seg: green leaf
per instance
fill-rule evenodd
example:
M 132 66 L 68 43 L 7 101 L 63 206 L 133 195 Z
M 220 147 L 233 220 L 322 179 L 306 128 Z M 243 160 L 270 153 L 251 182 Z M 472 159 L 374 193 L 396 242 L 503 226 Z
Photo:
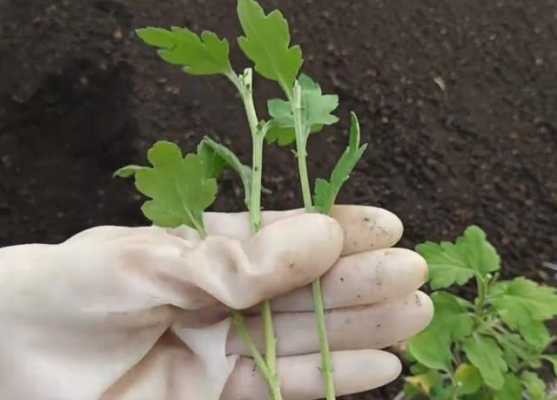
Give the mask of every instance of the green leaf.
M 557 292 L 554 288 L 541 286 L 534 282 L 524 278 L 520 277 L 510 281 L 499 282 L 495 285 L 490 292 L 492 298 L 491 302 L 501 318 L 509 327 L 518 331 L 528 343 L 539 349 L 545 348 L 549 343 L 550 339 L 550 335 L 543 322 L 554 317 L 557 313 Z
M 414 363 L 409 367 L 410 372 L 414 375 L 418 375 L 426 373 L 431 369 L 426 366 L 418 363 L 417 363 L 415 359 L 408 353 L 406 356 L 407 360 Z
M 480 228 L 474 225 L 467 228 L 462 237 L 457 238 L 456 245 L 463 246 L 467 251 L 467 260 L 469 265 L 483 276 L 490 272 L 496 271 L 500 269 L 500 257 L 494 247 L 490 244 L 484 231 Z
M 455 243 L 445 242 L 438 244 L 431 242 L 427 242 L 419 245 L 415 248 L 426 260 L 429 266 L 430 280 L 430 284 L 433 290 L 449 287 L 454 284 L 463 285 L 476 274 L 483 276 L 500 268 L 500 259 L 494 247 L 487 241 L 485 233 L 478 227 L 474 226 L 470 226 L 465 231 L 463 235 L 457 239 Z
M 463 350 L 471 363 L 478 368 L 483 379 L 487 385 L 496 390 L 500 390 L 503 386 L 504 382 L 504 374 L 507 370 L 507 365 L 503 357 L 503 353 L 493 338 L 480 335 L 475 335 L 464 340 L 463 345 Z
M 173 143 L 165 141 L 158 141 L 148 152 L 147 157 L 152 166 L 138 169 L 130 169 L 125 172 L 134 171 L 136 188 L 142 193 L 152 199 L 144 203 L 142 210 L 145 216 L 158 226 L 166 227 L 189 226 L 204 234 L 204 228 L 202 216 L 203 211 L 214 202 L 217 191 L 216 179 L 207 179 L 206 165 L 203 158 L 197 155 L 189 154 L 184 158 L 178 146 Z
M 275 143 L 280 146 L 284 147 L 294 143 L 295 141 L 295 133 L 294 129 L 286 127 L 286 128 L 278 126 L 275 121 L 271 121 L 270 128 L 265 136 L 267 143 L 271 144 Z
M 504 384 L 501 390 L 495 392 L 494 396 L 494 400 L 522 400 L 523 398 L 522 394 L 523 388 L 520 379 L 513 374 L 505 374 Z
M 541 350 L 527 343 L 519 334 L 509 333 L 504 334 L 500 333 L 493 336 L 498 342 L 503 351 L 503 356 L 510 369 L 516 372 L 521 368 L 521 360 L 529 364 L 538 360 L 541 355 Z
M 481 390 L 471 395 L 469 395 L 463 396 L 462 400 L 494 400 L 493 394 L 488 390 Z M 446 400 L 452 400 L 454 399 L 450 397 Z
M 184 71 L 193 75 L 202 75 L 225 74 L 232 71 L 232 69 L 229 58 L 229 45 L 227 39 L 219 39 L 215 33 L 204 31 L 200 36 L 186 28 L 172 27 L 170 31 L 162 28 L 148 27 L 136 30 L 139 37 L 148 45 L 159 48 L 159 55 L 166 62 L 183 67 Z
M 546 386 L 544 382 L 538 375 L 534 373 L 529 371 L 522 372 L 521 378 L 522 382 L 530 400 L 546 400 Z
M 510 312 L 514 306 L 519 305 L 525 309 L 531 314 L 533 320 L 540 321 L 552 319 L 557 313 L 557 290 L 551 287 L 539 285 L 535 282 L 522 277 L 518 277 L 511 281 L 506 281 L 500 282 L 494 286 L 490 294 L 495 298 L 491 301 L 498 310 Z
M 238 42 L 242 50 L 255 65 L 255 70 L 264 77 L 278 82 L 287 93 L 291 92 L 296 78 L 303 62 L 301 50 L 299 46 L 290 47 L 290 34 L 287 21 L 278 9 L 267 15 L 259 4 L 253 0 L 239 0 L 237 10 L 241 25 L 245 36 L 239 37 Z
M 453 398 L 453 387 L 449 385 L 450 386 L 437 386 L 432 388 L 432 391 L 430 399 L 433 400 L 452 400 Z
M 433 290 L 449 287 L 454 284 L 463 285 L 474 276 L 474 270 L 469 267 L 466 261 L 466 257 L 462 250 L 454 244 L 449 242 L 442 242 L 438 244 L 431 242 L 426 242 L 416 247 L 416 251 L 426 259 L 428 265 L 430 284 Z
M 325 125 L 331 125 L 338 122 L 338 118 L 331 113 L 338 107 L 338 96 L 334 95 L 322 94 L 322 90 L 318 84 L 305 74 L 301 74 L 299 81 L 301 87 L 302 105 L 302 118 L 305 134 L 320 132 Z M 270 143 L 277 142 L 282 146 L 291 144 L 295 142 L 294 119 L 293 113 L 289 102 L 278 99 L 270 99 L 267 104 L 269 115 L 272 117 L 270 130 L 267 134 L 266 140 Z
M 503 352 L 503 357 L 508 366 L 510 370 L 515 372 L 520 369 L 520 359 L 515 348 L 512 346 L 506 345 L 498 340 L 502 348 Z
M 457 369 L 455 373 L 455 380 L 458 387 L 458 393 L 462 395 L 466 395 L 475 393 L 479 390 L 483 383 L 482 378 L 478 369 L 472 365 L 466 363 L 462 363 Z
M 209 137 L 205 137 L 198 147 L 198 154 L 201 154 L 205 158 L 206 162 L 209 166 L 211 174 L 210 178 L 218 178 L 225 167 L 228 167 L 237 173 L 241 179 L 244 188 L 245 202 L 248 207 L 251 193 L 252 173 L 251 168 L 241 163 L 239 159 L 230 149 L 223 145 L 216 142 Z
M 406 399 L 410 400 L 415 399 L 419 399 L 421 396 L 423 399 L 423 393 L 422 393 L 420 388 L 410 383 L 406 382 L 403 387 L 404 397 Z
M 145 167 L 140 166 L 136 165 L 129 165 L 122 167 L 115 171 L 113 175 L 115 177 L 127 178 L 132 176 L 137 172 L 145 168 Z
M 206 178 L 213 178 L 218 180 L 221 176 L 223 172 L 228 166 L 226 162 L 217 152 L 213 150 L 206 140 L 202 140 L 198 145 L 197 150 L 197 155 L 202 158 L 205 165 Z
M 468 310 L 470 303 L 451 294 L 442 291 L 433 293 L 431 297 L 434 305 L 435 314 L 431 324 L 423 331 L 409 340 L 408 346 L 408 350 L 412 356 L 422 364 L 430 368 L 442 370 L 449 370 L 452 360 L 451 345 L 453 341 L 459 340 L 463 339 L 472 333 L 473 324 L 473 320 Z
M 322 179 L 317 179 L 315 186 L 314 204 L 317 210 L 324 214 L 329 214 L 339 192 L 343 185 L 349 178 L 351 173 L 367 148 L 367 144 L 360 146 L 360 126 L 356 114 L 351 112 L 351 124 L 349 142 L 348 146 L 335 166 L 331 174 L 329 181 Z
M 518 330 L 525 340 L 535 348 L 541 350 L 545 349 L 549 345 L 551 341 L 551 336 L 544 322 L 540 321 L 532 321 L 528 324 L 518 326 Z

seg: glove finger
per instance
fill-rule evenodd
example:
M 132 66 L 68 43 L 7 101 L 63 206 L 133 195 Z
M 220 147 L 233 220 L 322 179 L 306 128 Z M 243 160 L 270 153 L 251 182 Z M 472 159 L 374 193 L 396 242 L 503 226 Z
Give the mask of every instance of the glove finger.
M 343 251 L 344 255 L 371 250 L 391 247 L 399 241 L 403 232 L 403 225 L 399 218 L 394 214 L 384 209 L 375 207 L 352 205 L 338 205 L 333 207 L 331 215 L 342 227 L 345 237 Z M 211 235 L 216 235 L 241 240 L 246 240 L 252 236 L 249 220 L 249 213 L 243 212 L 241 213 L 204 213 L 204 219 L 207 231 Z M 284 211 L 266 211 L 262 213 L 262 223 L 264 227 L 281 220 L 304 213 L 303 209 Z M 194 240 L 198 238 L 197 234 L 189 228 L 179 228 L 171 232 L 187 240 Z
M 399 248 L 391 248 L 364 252 L 341 258 L 321 279 L 321 284 L 326 309 L 372 304 L 401 298 L 412 293 L 425 283 L 427 279 L 427 265 L 424 259 L 418 254 L 410 250 Z M 313 311 L 312 286 L 306 286 L 273 299 L 272 304 L 273 310 L 280 312 Z M 259 307 L 255 307 L 248 312 L 254 314 L 260 312 Z
M 400 361 L 392 354 L 377 350 L 361 350 L 357 351 L 332 352 L 334 368 L 334 378 L 337 396 L 340 396 L 370 390 L 384 385 L 396 379 L 401 371 Z M 282 357 L 278 359 L 278 369 L 283 397 L 289 400 L 310 400 L 324 397 L 323 386 L 323 381 L 320 368 L 321 362 L 319 353 L 298 356 Z M 221 400 L 257 400 L 268 399 L 268 389 L 261 375 L 250 358 L 240 358 L 225 387 Z
M 337 309 L 332 310 L 326 314 L 326 323 L 330 347 L 334 350 L 347 350 L 371 348 L 378 349 L 385 348 L 408 338 L 419 332 L 427 326 L 433 317 L 433 308 L 432 303 L 428 296 L 421 292 L 417 292 L 398 300 L 374 305 Z M 310 312 L 299 312 L 295 313 L 274 313 L 274 326 L 276 335 L 278 339 L 277 350 L 278 355 L 294 355 L 311 353 L 319 350 L 319 339 L 315 328 L 316 324 L 314 313 Z M 259 315 L 247 318 L 248 327 L 253 338 L 260 349 L 264 349 L 263 327 Z M 231 354 L 249 355 L 249 352 L 235 331 L 231 331 L 228 342 L 227 351 Z

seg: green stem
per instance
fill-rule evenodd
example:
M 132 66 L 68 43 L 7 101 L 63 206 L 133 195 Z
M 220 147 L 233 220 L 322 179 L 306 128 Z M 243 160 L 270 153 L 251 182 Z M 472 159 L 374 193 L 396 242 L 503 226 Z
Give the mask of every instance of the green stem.
M 325 399 L 332 400 L 336 399 L 333 371 L 334 371 L 331 353 L 326 330 L 324 306 L 320 280 L 318 279 L 312 283 L 312 290 L 315 313 L 320 344 L 321 360 L 321 370 L 324 380 Z M 307 167 L 307 155 L 306 151 L 307 137 L 308 133 L 303 125 L 302 114 L 301 86 L 296 82 L 291 103 L 294 120 L 296 139 L 296 149 L 300 181 L 305 208 L 307 212 L 313 212 L 311 192 Z
M 296 154 L 303 199 L 305 208 L 307 212 L 312 212 L 313 210 L 311 191 L 307 166 L 307 153 L 306 149 L 307 143 L 307 134 L 306 129 L 303 124 L 302 113 L 302 102 L 301 87 L 297 81 L 294 88 L 294 94 L 291 101 L 294 120 L 296 140 Z
M 242 339 L 252 355 L 255 363 L 263 375 L 265 380 L 269 383 L 271 381 L 271 377 L 265 361 L 258 349 L 249 333 L 245 319 L 241 312 L 236 310 L 232 310 L 232 320 L 236 330 Z
M 204 225 L 203 221 L 203 217 L 201 217 L 201 219 L 200 224 L 198 221 L 193 215 L 190 210 L 190 209 L 186 207 L 184 203 L 182 201 L 182 207 L 184 211 L 188 216 L 194 227 L 194 228 L 198 233 L 201 239 L 205 239 L 207 236 L 207 232 Z
M 250 221 L 253 233 L 258 232 L 261 228 L 261 198 L 262 176 L 262 165 L 263 153 L 264 135 L 258 131 L 252 140 L 253 143 L 252 180 L 249 209 L 250 213 Z
M 334 371 L 331 353 L 326 330 L 324 305 L 320 279 L 316 279 L 312 284 L 312 290 L 314 306 L 320 343 L 321 361 L 321 369 L 324 379 L 325 396 L 327 400 L 334 400 L 336 397 L 333 372 Z
M 253 73 L 249 67 L 240 78 L 233 72 L 226 75 L 237 88 L 242 98 L 252 138 L 252 182 L 249 202 L 250 222 L 252 232 L 257 233 L 261 228 L 261 204 L 263 148 L 265 136 L 268 126 L 259 123 L 253 99 Z M 269 386 L 271 398 L 275 400 L 282 400 L 276 360 L 276 338 L 274 333 L 272 312 L 270 300 L 263 301 L 261 312 L 264 326 L 265 346 L 265 359 L 262 364 L 255 362 L 264 375 Z M 248 334 L 243 336 L 246 343 L 247 338 L 251 339 Z M 255 360 L 256 355 L 252 350 L 252 354 Z M 261 369 L 264 363 L 265 370 Z M 253 345 L 253 349 L 257 350 Z
M 264 301 L 261 307 L 261 310 L 264 328 L 265 346 L 265 357 L 269 373 L 269 378 L 268 382 L 272 398 L 276 400 L 282 400 L 282 395 L 280 389 L 280 381 L 277 369 L 276 343 L 277 343 L 274 332 L 273 325 L 272 310 L 270 301 Z

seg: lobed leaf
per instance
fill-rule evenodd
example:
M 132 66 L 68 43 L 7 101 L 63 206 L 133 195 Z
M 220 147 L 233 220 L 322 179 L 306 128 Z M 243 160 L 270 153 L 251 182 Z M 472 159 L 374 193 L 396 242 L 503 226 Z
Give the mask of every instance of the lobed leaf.
M 508 334 L 502 334 L 502 333 L 495 336 L 496 341 L 497 340 L 503 351 L 503 356 L 507 364 L 511 370 L 516 371 L 520 369 L 522 362 L 528 363 L 533 360 L 538 359 L 541 354 L 540 350 L 526 342 L 520 335 L 512 333 Z
M 504 374 L 507 370 L 507 365 L 503 357 L 503 353 L 496 341 L 492 338 L 481 335 L 475 335 L 464 340 L 463 345 L 463 349 L 467 357 L 472 364 L 477 367 L 486 385 L 496 390 L 501 390 L 504 384 L 505 378 Z
M 301 74 L 299 81 L 301 87 L 302 115 L 304 130 L 307 140 L 307 135 L 321 131 L 325 125 L 331 125 L 338 122 L 338 118 L 331 113 L 338 108 L 338 96 L 326 94 L 322 94 L 322 90 L 318 84 L 305 74 Z M 281 146 L 292 144 L 296 141 L 294 126 L 294 116 L 289 102 L 281 99 L 270 99 L 267 104 L 269 114 L 272 118 L 271 123 L 271 128 L 267 134 L 266 138 L 269 143 L 277 142 Z
M 454 284 L 463 285 L 467 283 L 474 275 L 474 270 L 470 268 L 466 261 L 466 257 L 461 248 L 450 242 L 442 242 L 439 244 L 431 242 L 426 242 L 416 247 L 416 251 L 426 259 L 429 270 L 429 282 L 433 290 L 446 288 Z
M 485 233 L 478 226 L 470 226 L 465 231 L 463 235 L 457 239 L 455 243 L 445 242 L 438 244 L 431 242 L 427 242 L 419 245 L 415 248 L 426 260 L 429 266 L 430 282 L 432 289 L 446 288 L 454 284 L 462 285 L 468 282 L 474 275 L 485 276 L 490 272 L 500 269 L 500 259 L 494 247 L 487 241 Z
M 138 191 L 152 199 L 145 202 L 142 208 L 144 215 L 156 225 L 164 227 L 177 227 L 181 225 L 187 225 L 204 234 L 202 212 L 214 202 L 217 191 L 216 179 L 207 178 L 206 164 L 200 155 L 189 154 L 183 157 L 180 149 L 176 144 L 165 141 L 159 141 L 150 148 L 146 157 L 153 167 L 128 168 L 119 174 L 125 177 L 135 176 L 135 185 Z
M 505 310 L 510 313 L 513 307 L 517 306 L 523 307 L 527 312 L 531 314 L 533 320 L 540 321 L 552 319 L 557 313 L 557 290 L 551 287 L 539 285 L 535 282 L 522 277 L 518 277 L 511 281 L 505 281 L 497 283 L 490 293 L 495 298 L 491 301 L 498 310 Z
M 185 72 L 194 75 L 202 75 L 225 74 L 232 71 L 232 69 L 229 58 L 229 45 L 227 39 L 219 39 L 215 33 L 206 31 L 202 32 L 200 36 L 186 28 L 172 27 L 170 31 L 162 28 L 149 27 L 136 30 L 139 37 L 148 45 L 159 48 L 158 52 L 161 58 L 168 63 L 181 66 Z
M 238 0 L 237 11 L 244 35 L 238 39 L 239 46 L 246 55 L 255 65 L 255 70 L 264 77 L 278 82 L 286 92 L 290 93 L 303 62 L 300 46 L 290 46 L 290 35 L 288 23 L 280 11 L 276 10 L 266 15 L 261 6 L 254 0 Z
M 500 269 L 500 258 L 494 246 L 490 244 L 484 231 L 479 227 L 472 225 L 465 230 L 463 236 L 459 237 L 456 242 L 458 246 L 462 246 L 466 250 L 468 263 L 473 269 L 479 272 L 482 276 Z
M 360 126 L 356 114 L 351 112 L 351 124 L 349 140 L 349 144 L 335 166 L 331 174 L 329 181 L 322 179 L 317 179 L 315 185 L 314 205 L 317 210 L 324 214 L 328 214 L 335 202 L 337 196 L 344 183 L 348 180 L 353 170 L 367 148 L 367 144 L 360 146 Z
M 522 384 L 520 380 L 516 375 L 512 374 L 506 374 L 504 379 L 504 383 L 502 389 L 494 393 L 494 400 L 522 400 L 523 398 L 522 394 L 523 390 Z
M 501 318 L 509 327 L 516 330 L 523 336 L 527 343 L 539 349 L 545 348 L 549 343 L 551 339 L 549 332 L 545 326 L 543 321 L 553 318 L 557 313 L 557 292 L 554 288 L 541 286 L 534 282 L 523 277 L 519 277 L 511 281 L 498 282 L 492 289 L 490 293 L 492 297 L 491 302 Z

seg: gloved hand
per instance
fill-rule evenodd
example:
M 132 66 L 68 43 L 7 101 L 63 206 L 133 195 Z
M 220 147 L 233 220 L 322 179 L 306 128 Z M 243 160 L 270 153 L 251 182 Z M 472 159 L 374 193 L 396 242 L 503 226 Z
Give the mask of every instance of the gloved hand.
M 208 213 L 205 217 L 209 237 L 202 241 L 189 229 L 98 227 L 83 232 L 58 245 L 29 244 L 0 249 L 0 386 L 3 400 L 204 400 L 209 399 L 260 400 L 266 398 L 266 386 L 227 318 L 229 308 L 245 309 L 253 338 L 259 343 L 263 342 L 259 311 L 255 304 L 272 297 L 278 343 L 279 369 L 285 400 L 306 400 L 319 398 L 322 393 L 319 348 L 309 284 L 322 274 L 329 338 L 333 354 L 338 395 L 362 391 L 386 384 L 398 376 L 401 366 L 395 355 L 379 350 L 413 335 L 429 324 L 433 310 L 428 296 L 416 291 L 427 276 L 425 260 L 412 251 L 390 247 L 402 236 L 402 223 L 391 213 L 374 207 L 337 206 L 330 217 L 298 211 L 264 213 L 264 228 L 252 238 L 249 230 L 248 215 Z

